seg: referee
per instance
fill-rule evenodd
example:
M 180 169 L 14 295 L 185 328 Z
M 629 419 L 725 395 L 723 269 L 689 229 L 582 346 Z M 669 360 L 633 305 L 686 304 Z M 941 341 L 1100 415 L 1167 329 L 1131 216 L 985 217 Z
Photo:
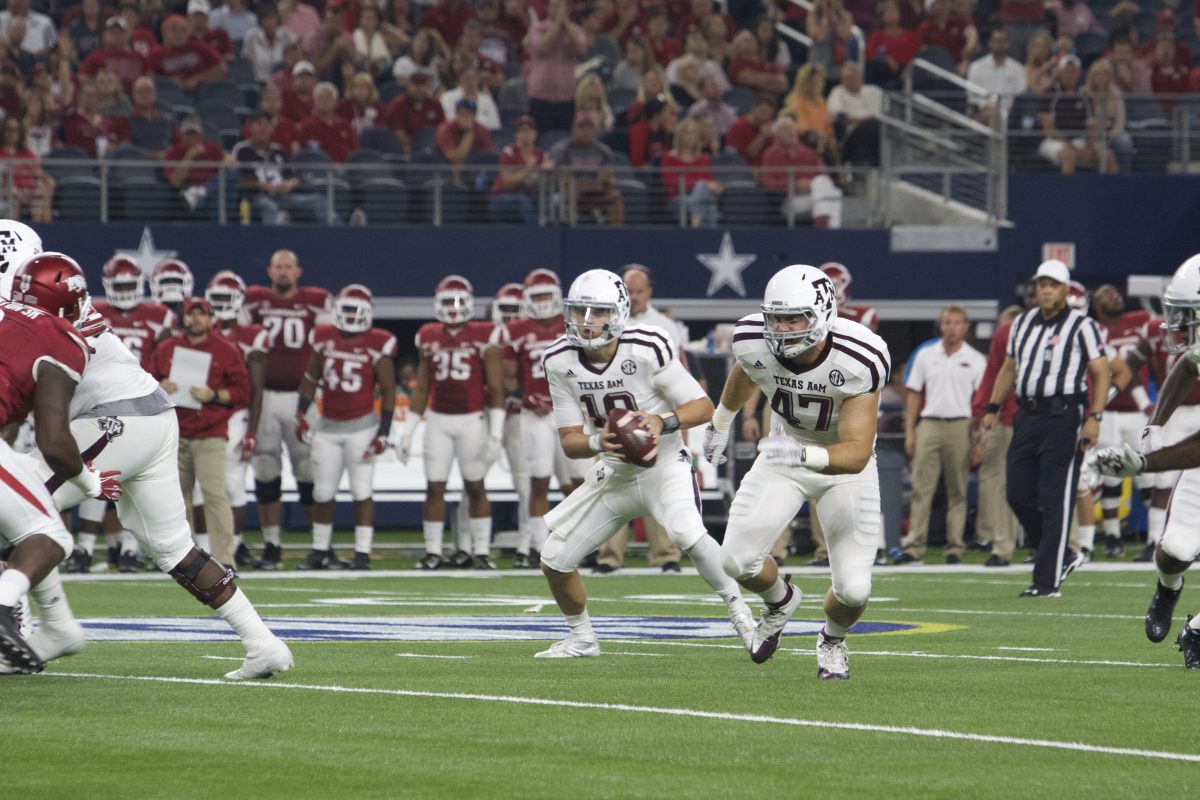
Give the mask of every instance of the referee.
M 1014 388 L 1019 406 L 1007 459 L 1007 499 L 1035 552 L 1032 584 L 1019 596 L 1030 597 L 1058 597 L 1061 582 L 1079 562 L 1078 556 L 1066 548 L 1083 453 L 1095 444 L 1111 378 L 1103 342 L 1096 322 L 1066 305 L 1069 277 L 1068 267 L 1059 260 L 1042 262 L 1035 275 L 1036 306 L 1018 317 L 1011 328 L 1006 359 L 997 377 L 983 423 L 986 436 L 994 429 L 1001 403 Z M 1090 408 L 1088 374 L 1092 384 Z

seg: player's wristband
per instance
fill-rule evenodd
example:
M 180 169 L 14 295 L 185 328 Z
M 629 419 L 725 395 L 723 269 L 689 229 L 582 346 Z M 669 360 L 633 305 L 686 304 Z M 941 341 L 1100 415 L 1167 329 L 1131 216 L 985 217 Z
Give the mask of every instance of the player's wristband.
M 988 403 L 986 407 L 986 414 L 998 414 L 1001 408 L 1001 405 L 997 403 Z
M 672 412 L 668 412 L 659 416 L 662 423 L 662 435 L 674 433 L 680 429 L 680 422 L 676 413 Z
M 99 497 L 101 490 L 101 486 L 99 476 L 85 465 L 83 469 L 75 476 L 66 480 L 67 483 L 75 487 L 87 497 L 92 498 Z
M 1140 411 L 1152 405 L 1147 392 L 1143 386 L 1139 385 L 1131 388 L 1131 396 Z
M 380 420 L 376 436 L 380 438 L 388 439 L 394 416 L 393 410 L 389 409 L 383 409 L 381 413 Z
M 601 433 L 596 433 L 588 438 L 588 445 L 592 452 L 599 454 L 603 449 L 601 443 Z
M 495 439 L 503 438 L 503 431 L 508 412 L 502 407 L 500 408 L 489 408 L 487 413 L 489 436 Z
M 804 445 L 802 459 L 803 466 L 807 469 L 818 472 L 822 471 L 829 466 L 829 457 L 827 448 L 814 445 Z
M 301 394 L 298 398 L 297 409 L 297 414 L 302 415 L 306 414 L 314 399 Z
M 720 433 L 724 433 L 728 430 L 737 414 L 737 411 L 729 409 L 718 403 L 711 420 L 711 423 L 716 431 Z

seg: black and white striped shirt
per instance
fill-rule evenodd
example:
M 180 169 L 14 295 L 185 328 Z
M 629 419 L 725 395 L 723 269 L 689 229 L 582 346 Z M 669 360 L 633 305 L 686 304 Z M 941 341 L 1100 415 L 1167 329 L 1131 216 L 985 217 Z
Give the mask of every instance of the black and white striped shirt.
M 1044 319 L 1039 308 L 1028 310 L 1013 323 L 1008 343 L 1007 354 L 1015 359 L 1016 373 L 1015 393 L 1019 399 L 1029 399 L 1068 395 L 1085 395 L 1088 391 L 1088 362 L 1105 355 L 1104 340 L 1096 321 L 1073 309 L 1065 307 L 1051 319 Z

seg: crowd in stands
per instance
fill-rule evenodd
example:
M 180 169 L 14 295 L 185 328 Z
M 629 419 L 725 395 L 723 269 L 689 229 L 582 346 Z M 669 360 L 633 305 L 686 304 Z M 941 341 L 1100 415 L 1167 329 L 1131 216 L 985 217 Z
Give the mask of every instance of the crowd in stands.
M 803 6 L 786 0 L 334 0 L 264 2 L 195 0 L 96 0 L 9 0 L 0 17 L 0 112 L 5 122 L 0 150 L 6 214 L 45 222 L 54 215 L 55 174 L 44 161 L 50 154 L 168 160 L 156 178 L 171 186 L 179 207 L 198 216 L 214 213 L 218 162 L 243 165 L 228 187 L 265 224 L 339 212 L 302 196 L 309 187 L 291 165 L 299 154 L 321 152 L 333 163 L 367 161 L 362 152 L 423 163 L 499 165 L 482 190 L 494 214 L 535 223 L 539 173 L 570 164 L 577 169 L 575 209 L 609 223 L 624 219 L 618 176 L 626 169 L 664 167 L 652 177 L 663 212 L 698 226 L 718 224 L 725 167 L 737 163 L 768 192 L 786 191 L 778 209 L 827 225 L 838 216 L 811 212 L 836 200 L 847 186 L 843 167 L 876 165 L 884 92 L 901 88 L 915 58 L 922 57 L 1002 96 L 1011 129 L 1029 136 L 1042 163 L 1068 173 L 1080 168 L 1128 171 L 1134 149 L 1128 128 L 1149 116 L 1168 119 L 1181 94 L 1200 91 L 1200 66 L 1192 67 L 1200 16 L 1189 18 L 1180 0 L 882 0 L 816 0 Z M 968 111 L 990 125 L 1000 120 L 994 103 L 976 96 Z M 777 30 L 780 21 L 811 40 L 807 46 Z

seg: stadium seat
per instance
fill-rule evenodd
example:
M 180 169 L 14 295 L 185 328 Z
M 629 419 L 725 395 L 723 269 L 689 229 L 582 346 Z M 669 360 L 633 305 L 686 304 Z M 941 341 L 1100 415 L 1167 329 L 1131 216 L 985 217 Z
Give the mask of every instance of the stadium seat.
M 179 211 L 180 200 L 174 190 L 167 184 L 149 177 L 132 176 L 124 178 L 114 183 L 110 192 L 110 204 L 115 213 L 110 214 L 110 218 L 137 221 L 167 221 L 173 218 L 174 212 Z
M 765 190 L 757 183 L 750 181 L 732 181 L 726 184 L 719 200 L 720 222 L 724 225 L 762 225 L 776 220 L 778 215 L 774 213 Z
M 755 100 L 755 94 L 753 90 L 743 86 L 733 86 L 723 95 L 723 100 L 734 107 L 739 117 L 743 116 L 749 112 L 753 107 Z
M 110 181 L 118 182 L 133 177 L 163 180 L 163 168 L 160 164 L 152 163 L 134 163 L 138 162 L 151 162 L 155 161 L 146 152 L 135 146 L 128 144 L 120 144 L 107 153 L 105 160 L 106 170 Z
M 646 224 L 648 217 L 649 193 L 645 182 L 632 178 L 622 178 L 617 180 L 617 186 L 621 194 L 624 205 L 624 224 L 628 226 Z
M 248 87 L 258 88 L 258 82 L 251 65 L 247 60 L 236 58 L 227 62 L 227 71 L 224 81 L 232 84 L 244 90 Z
M 743 158 L 738 153 L 720 152 L 711 157 L 714 176 L 718 182 L 724 183 L 733 181 L 748 182 L 754 182 L 753 174 Z
M 522 114 L 528 112 L 528 101 L 526 93 L 524 79 L 520 77 L 504 80 L 496 96 L 497 107 L 501 111 L 517 111 Z
M 387 81 L 378 85 L 377 89 L 380 96 L 380 102 L 385 108 L 390 104 L 392 100 L 405 93 L 405 87 L 393 81 Z
M 215 103 L 223 105 L 233 111 L 244 108 L 245 96 L 242 90 L 238 85 L 225 81 L 203 83 L 198 93 L 198 106 Z M 250 110 L 244 109 L 245 113 Z
M 384 127 L 374 127 L 363 130 L 359 135 L 360 148 L 373 150 L 379 153 L 404 153 L 403 145 L 397 135 L 392 129 Z
M 102 195 L 101 182 L 98 177 L 83 175 L 69 175 L 58 181 L 54 197 L 54 203 L 57 219 L 61 221 L 97 221 L 101 219 L 101 201 Z
M 305 149 L 298 152 L 291 158 L 291 165 L 297 173 L 302 185 L 307 186 L 313 181 L 319 179 L 325 179 L 330 172 L 333 163 L 327 154 L 320 150 Z
M 636 98 L 636 92 L 628 89 L 614 89 L 609 92 L 607 96 L 607 100 L 615 119 L 619 121 L 619 124 L 623 124 L 628 108 Z
M 65 145 L 57 148 L 43 156 L 41 164 L 45 172 L 59 182 L 69 176 L 95 176 L 99 173 L 96 166 L 88 164 L 70 164 L 62 162 L 91 160 L 89 156 L 80 148 L 76 146 Z
M 367 180 L 363 186 L 362 207 L 370 224 L 400 224 L 408 222 L 408 190 L 404 182 L 395 178 L 375 177 Z

